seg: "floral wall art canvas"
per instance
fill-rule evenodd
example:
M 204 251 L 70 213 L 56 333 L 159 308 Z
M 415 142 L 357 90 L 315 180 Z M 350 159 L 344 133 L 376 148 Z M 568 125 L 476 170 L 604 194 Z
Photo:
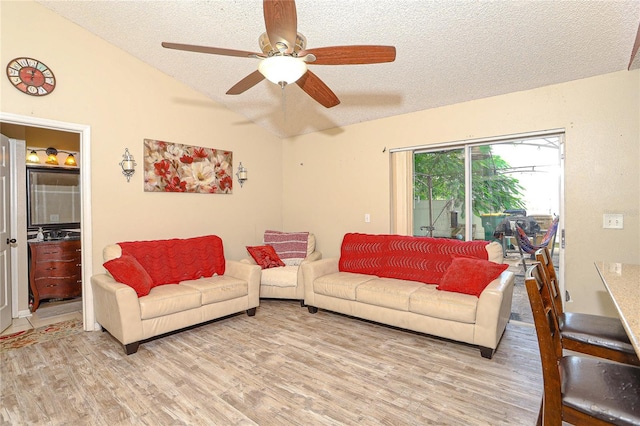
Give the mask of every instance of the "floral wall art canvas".
M 198 193 L 231 194 L 233 185 L 232 152 L 218 149 L 185 145 L 149 139 L 144 139 L 144 192 L 177 192 Z

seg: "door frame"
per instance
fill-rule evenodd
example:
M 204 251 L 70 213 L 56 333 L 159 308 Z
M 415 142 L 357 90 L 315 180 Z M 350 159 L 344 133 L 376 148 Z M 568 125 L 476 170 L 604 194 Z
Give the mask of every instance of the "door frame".
M 82 287 L 83 327 L 85 331 L 97 331 L 100 327 L 96 324 L 93 303 L 93 296 L 90 281 L 93 269 L 92 264 L 92 228 L 91 205 L 91 160 L 90 149 L 91 129 L 89 125 L 65 122 L 47 119 L 0 112 L 0 122 L 48 129 L 67 132 L 78 133 L 80 138 L 80 145 L 81 197 L 81 238 L 82 250 L 81 254 L 82 270 Z M 12 276 L 12 291 L 17 295 L 17 280 Z

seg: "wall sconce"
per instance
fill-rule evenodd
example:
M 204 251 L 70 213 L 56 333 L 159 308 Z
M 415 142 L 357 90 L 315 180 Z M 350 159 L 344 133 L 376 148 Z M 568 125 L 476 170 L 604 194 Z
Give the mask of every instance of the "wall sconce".
M 129 153 L 128 148 L 125 148 L 125 152 L 123 155 L 123 160 L 119 163 L 122 168 L 122 173 L 127 177 L 127 182 L 130 182 L 130 178 L 135 172 L 135 166 L 137 165 L 134 160 L 133 156 Z
M 26 156 L 26 162 L 29 164 L 41 164 L 41 159 L 37 152 L 43 152 L 47 155 L 43 163 L 50 165 L 60 165 L 57 157 L 58 153 L 64 153 L 68 154 L 68 156 L 64 163 L 64 166 L 77 167 L 77 163 L 74 156 L 72 152 L 66 151 L 58 151 L 56 148 L 50 147 L 45 149 L 31 149 L 30 153 Z
M 247 169 L 243 166 L 241 162 L 240 161 L 236 175 L 241 187 L 242 187 L 244 182 L 248 179 L 247 176 Z

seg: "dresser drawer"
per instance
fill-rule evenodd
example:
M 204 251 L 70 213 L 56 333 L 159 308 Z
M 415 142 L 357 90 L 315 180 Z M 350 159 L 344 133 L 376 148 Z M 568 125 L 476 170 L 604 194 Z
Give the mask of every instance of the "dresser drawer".
M 79 260 L 71 260 L 69 261 L 37 261 L 35 267 L 35 272 L 36 280 L 40 277 L 66 277 L 74 275 L 81 275 L 81 265 Z
M 66 260 L 81 259 L 81 248 L 80 241 L 61 241 L 59 242 L 47 242 L 37 243 L 32 246 L 32 254 L 38 261 L 43 260 Z
M 82 282 L 80 276 L 76 277 L 54 278 L 43 278 L 38 280 L 38 291 L 40 299 L 55 298 L 68 298 L 80 296 L 82 293 Z

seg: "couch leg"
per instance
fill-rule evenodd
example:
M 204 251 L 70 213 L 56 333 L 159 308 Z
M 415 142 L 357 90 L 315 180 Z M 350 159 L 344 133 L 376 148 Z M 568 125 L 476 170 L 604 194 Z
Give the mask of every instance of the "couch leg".
M 306 306 L 304 302 L 304 300 L 300 300 L 300 305 L 301 307 L 305 307 Z
M 494 353 L 494 349 L 486 347 L 481 346 L 479 347 L 480 349 L 481 355 L 483 358 L 492 359 L 493 353 Z
M 318 312 L 318 308 L 316 307 L 311 306 L 307 306 L 309 313 L 314 314 Z
M 135 342 L 128 344 L 124 345 L 124 347 L 126 355 L 130 355 L 136 353 L 139 347 L 140 343 L 141 342 Z
M 248 316 L 255 316 L 257 308 L 255 307 L 250 309 L 249 309 L 246 311 Z

